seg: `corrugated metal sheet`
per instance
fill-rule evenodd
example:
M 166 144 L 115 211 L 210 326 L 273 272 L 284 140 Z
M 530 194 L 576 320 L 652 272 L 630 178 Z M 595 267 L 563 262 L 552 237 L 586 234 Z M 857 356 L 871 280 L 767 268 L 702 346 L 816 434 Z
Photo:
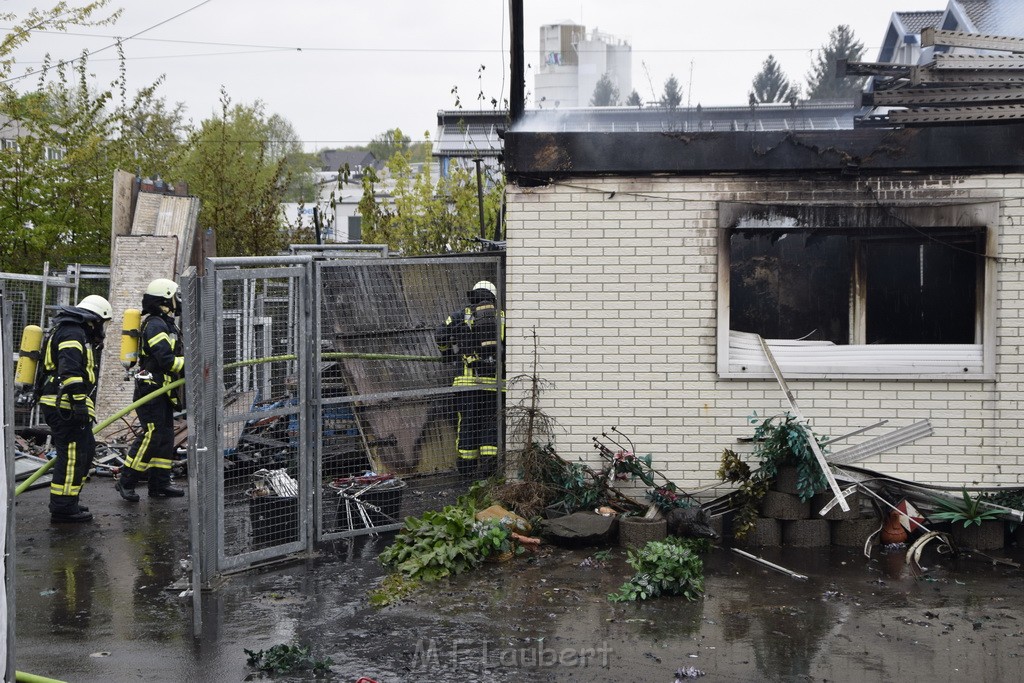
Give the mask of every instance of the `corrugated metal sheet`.
M 921 420 L 912 424 L 897 429 L 884 435 L 870 439 L 862 443 L 827 456 L 827 462 L 834 464 L 847 464 L 860 461 L 872 456 L 891 450 L 899 446 L 933 434 L 932 426 L 928 420 Z
M 178 238 L 179 247 L 178 254 L 177 272 L 181 273 L 188 264 L 191 256 L 196 223 L 200 205 L 199 198 L 164 195 L 161 199 L 156 218 L 153 234 L 159 236 L 173 236 Z
M 155 230 L 158 217 L 160 211 L 162 195 L 148 192 L 140 192 L 137 197 L 135 211 L 132 224 L 131 235 L 153 235 Z

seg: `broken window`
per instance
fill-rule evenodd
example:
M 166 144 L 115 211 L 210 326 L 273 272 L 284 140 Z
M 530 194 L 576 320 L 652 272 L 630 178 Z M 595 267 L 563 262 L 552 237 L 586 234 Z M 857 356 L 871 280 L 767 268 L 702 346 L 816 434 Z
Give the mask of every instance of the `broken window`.
M 971 221 L 964 222 L 964 207 L 932 207 L 901 211 L 907 219 L 883 207 L 760 206 L 725 204 L 722 214 L 731 224 L 721 232 L 723 278 L 720 332 L 730 338 L 718 348 L 727 358 L 719 366 L 726 376 L 763 373 L 763 350 L 750 343 L 751 335 L 786 341 L 781 352 L 783 370 L 800 375 L 944 374 L 975 375 L 983 371 L 983 347 L 988 299 L 986 283 L 990 227 L 977 215 L 977 204 L 966 208 Z

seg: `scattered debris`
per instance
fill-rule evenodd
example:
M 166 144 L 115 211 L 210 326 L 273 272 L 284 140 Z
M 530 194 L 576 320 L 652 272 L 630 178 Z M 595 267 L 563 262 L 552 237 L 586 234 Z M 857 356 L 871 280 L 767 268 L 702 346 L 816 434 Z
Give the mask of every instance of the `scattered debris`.
M 760 563 L 772 569 L 788 575 L 792 578 L 800 580 L 806 580 L 808 577 L 804 575 L 794 572 L 783 567 L 736 548 L 731 548 L 734 552 L 742 556 Z
M 674 683 L 678 683 L 683 680 L 686 679 L 698 678 L 706 675 L 705 672 L 692 666 L 682 667 L 676 670 Z
M 329 672 L 333 661 L 330 657 L 316 659 L 311 656 L 311 648 L 297 645 L 277 644 L 266 650 L 252 651 L 244 648 L 248 664 L 262 671 L 266 671 L 276 674 L 282 674 L 305 670 L 312 670 L 316 676 Z

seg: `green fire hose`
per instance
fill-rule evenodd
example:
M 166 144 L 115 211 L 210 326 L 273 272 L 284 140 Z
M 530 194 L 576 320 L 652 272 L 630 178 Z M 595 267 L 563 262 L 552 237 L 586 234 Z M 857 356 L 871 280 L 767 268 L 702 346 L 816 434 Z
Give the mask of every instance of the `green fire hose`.
M 95 435 L 117 420 L 156 397 L 174 390 L 185 383 L 185 379 L 179 379 L 144 396 L 95 425 L 92 430 Z M 437 362 L 443 360 L 439 357 L 391 354 L 343 352 L 332 352 L 322 354 L 323 359 L 395 360 L 429 362 Z M 225 365 L 223 369 L 227 369 L 280 361 L 295 360 L 298 356 L 291 354 L 235 362 Z M 29 488 L 32 484 L 52 468 L 54 460 L 50 459 L 15 488 L 15 496 L 19 495 Z

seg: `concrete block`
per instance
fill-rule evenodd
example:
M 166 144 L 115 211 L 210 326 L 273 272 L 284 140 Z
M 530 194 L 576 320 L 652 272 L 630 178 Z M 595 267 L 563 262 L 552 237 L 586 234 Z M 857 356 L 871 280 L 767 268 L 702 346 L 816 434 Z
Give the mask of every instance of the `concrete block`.
M 779 469 L 777 474 L 771 485 L 771 490 L 783 493 L 794 495 L 798 494 L 797 484 L 798 480 L 798 469 L 794 466 L 784 466 Z
M 862 547 L 868 538 L 881 527 L 881 522 L 876 516 L 853 519 L 834 521 L 830 522 L 832 529 L 832 544 L 837 546 L 852 547 Z M 875 535 L 872 545 L 877 545 L 879 541 L 879 536 Z
M 782 542 L 780 522 L 776 519 L 762 517 L 758 518 L 754 527 L 748 531 L 746 535 L 741 538 L 737 537 L 733 533 L 734 545 L 751 547 L 756 546 L 779 546 Z
M 761 502 L 760 511 L 764 517 L 782 520 L 799 520 L 811 517 L 811 506 L 809 501 L 803 503 L 796 495 L 769 490 Z
M 831 542 L 831 530 L 829 520 L 820 519 L 803 519 L 783 521 L 781 525 L 782 529 L 782 541 L 784 546 L 795 547 L 828 547 Z
M 953 522 L 951 528 L 951 535 L 958 548 L 964 549 L 987 550 L 1004 548 L 1005 538 L 1005 524 L 1003 520 L 983 520 L 980 526 L 975 523 L 965 528 L 962 522 Z
M 619 518 L 618 533 L 619 546 L 631 549 L 639 549 L 651 541 L 663 541 L 667 535 L 667 522 L 666 518 L 646 519 L 642 517 L 623 516 Z

